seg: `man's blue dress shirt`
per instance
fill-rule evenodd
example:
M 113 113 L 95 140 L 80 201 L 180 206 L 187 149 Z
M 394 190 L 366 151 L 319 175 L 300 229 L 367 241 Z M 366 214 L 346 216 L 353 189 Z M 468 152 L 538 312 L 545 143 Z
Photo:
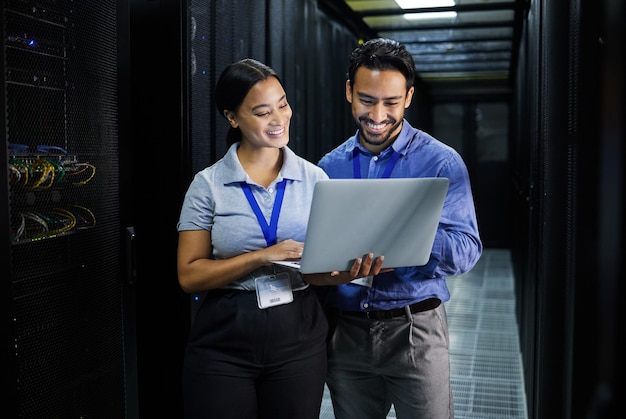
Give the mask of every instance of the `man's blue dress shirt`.
M 446 283 L 447 276 L 464 274 L 474 267 L 482 252 L 482 244 L 479 235 L 472 192 L 467 168 L 460 155 L 453 149 L 424 132 L 414 128 L 404 119 L 401 132 L 392 145 L 376 156 L 358 142 L 359 131 L 339 146 L 322 157 L 318 164 L 331 178 L 354 178 L 353 158 L 355 146 L 359 150 L 358 157 L 361 178 L 381 178 L 395 151 L 401 154 L 389 176 L 398 178 L 417 177 L 444 177 L 449 179 L 450 183 L 430 259 L 425 266 L 397 268 L 391 272 L 380 274 L 373 278 L 372 288 L 351 283 L 327 288 L 326 303 L 341 310 L 360 311 L 385 310 L 402 307 L 434 297 L 444 302 L 448 301 L 450 296 Z

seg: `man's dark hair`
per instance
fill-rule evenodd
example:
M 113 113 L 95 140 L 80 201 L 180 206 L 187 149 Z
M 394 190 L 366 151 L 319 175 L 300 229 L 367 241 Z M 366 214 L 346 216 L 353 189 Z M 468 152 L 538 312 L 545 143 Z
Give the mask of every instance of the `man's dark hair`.
M 396 70 L 402 73 L 406 77 L 407 91 L 414 86 L 415 78 L 415 63 L 412 56 L 405 46 L 394 40 L 382 38 L 377 38 L 368 41 L 359 46 L 350 54 L 348 68 L 348 79 L 352 86 L 357 69 L 362 66 L 372 70 Z

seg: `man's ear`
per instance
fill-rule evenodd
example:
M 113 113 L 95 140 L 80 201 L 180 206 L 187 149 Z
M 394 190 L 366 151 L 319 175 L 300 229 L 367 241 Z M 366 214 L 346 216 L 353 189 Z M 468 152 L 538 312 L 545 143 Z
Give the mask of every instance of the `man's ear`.
M 348 103 L 352 103 L 352 89 L 350 80 L 346 80 L 345 92 Z
M 411 87 L 407 92 L 407 96 L 406 96 L 404 108 L 407 109 L 408 109 L 411 104 L 413 95 L 414 93 L 414 87 Z

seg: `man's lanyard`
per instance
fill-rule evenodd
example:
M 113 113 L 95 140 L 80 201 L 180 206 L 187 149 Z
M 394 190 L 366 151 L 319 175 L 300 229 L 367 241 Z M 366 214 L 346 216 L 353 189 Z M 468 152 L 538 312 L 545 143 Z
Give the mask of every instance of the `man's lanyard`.
M 265 217 L 258 204 L 253 194 L 249 184 L 245 182 L 240 183 L 242 189 L 256 216 L 265 238 L 268 247 L 277 243 L 277 226 L 285 191 L 286 179 L 284 179 L 276 185 L 277 191 L 275 200 L 269 225 L 267 223 Z
M 386 167 L 381 177 L 384 178 L 389 178 L 393 169 L 401 155 L 400 153 L 394 150 L 389 162 Z M 353 151 L 353 168 L 354 178 L 361 178 L 360 164 L 359 159 L 360 150 L 356 146 Z

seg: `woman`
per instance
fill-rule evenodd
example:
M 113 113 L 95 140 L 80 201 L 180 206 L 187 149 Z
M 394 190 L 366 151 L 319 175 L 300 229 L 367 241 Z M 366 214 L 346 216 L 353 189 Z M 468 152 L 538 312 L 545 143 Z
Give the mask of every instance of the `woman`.
M 224 157 L 196 175 L 185 196 L 179 221 L 178 268 L 179 284 L 186 293 L 208 291 L 194 319 L 185 356 L 183 379 L 184 402 L 187 418 L 225 418 L 318 419 L 326 374 L 326 337 L 328 326 L 324 313 L 308 284 L 327 284 L 344 283 L 358 277 L 379 272 L 382 261 L 373 262 L 370 256 L 357 260 L 350 271 L 303 276 L 298 271 L 269 262 L 301 257 L 314 185 L 318 180 L 328 178 L 321 169 L 293 153 L 287 146 L 292 112 L 280 79 L 270 67 L 251 59 L 245 59 L 228 66 L 221 75 L 215 88 L 215 101 L 218 110 L 230 124 L 227 140 L 230 146 Z

